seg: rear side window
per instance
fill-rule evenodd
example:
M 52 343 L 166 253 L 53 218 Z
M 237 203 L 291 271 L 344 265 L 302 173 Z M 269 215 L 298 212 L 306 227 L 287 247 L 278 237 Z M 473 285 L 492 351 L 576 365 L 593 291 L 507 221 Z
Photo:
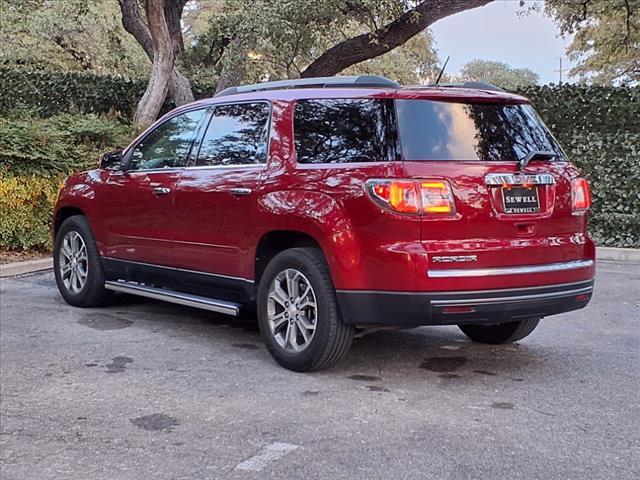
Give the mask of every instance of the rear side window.
M 209 124 L 202 140 L 196 163 L 197 166 L 218 166 L 252 164 L 262 164 L 266 162 L 270 108 L 268 103 L 262 102 L 258 103 L 248 103 L 216 106 Z
M 534 110 L 532 106 L 521 104 L 456 103 L 425 100 L 396 100 L 396 106 L 403 159 L 408 160 L 471 160 L 494 161 L 518 161 L 532 151 L 550 151 L 556 153 L 559 160 L 566 160 L 563 152 Z
M 298 101 L 295 108 L 294 135 L 298 163 L 307 164 L 318 164 L 389 161 L 398 159 L 397 138 L 392 100 L 381 99 L 315 99 Z

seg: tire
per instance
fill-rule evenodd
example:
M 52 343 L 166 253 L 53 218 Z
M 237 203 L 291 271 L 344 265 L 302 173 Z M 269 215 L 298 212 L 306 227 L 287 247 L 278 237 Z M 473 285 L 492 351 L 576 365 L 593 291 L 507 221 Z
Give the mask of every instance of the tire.
M 105 279 L 101 260 L 92 231 L 86 218 L 80 215 L 75 215 L 65 220 L 60 227 L 56 235 L 53 253 L 55 279 L 60 293 L 67 303 L 74 306 L 84 308 L 102 306 L 111 296 L 111 292 L 104 289 Z M 69 267 L 70 262 L 75 265 L 76 280 L 72 282 L 73 272 L 69 273 L 75 267 Z M 71 249 L 76 258 L 75 262 L 71 261 L 68 253 Z M 66 273 L 61 272 L 63 267 Z
M 290 370 L 301 372 L 325 369 L 334 365 L 347 353 L 353 340 L 354 328 L 343 323 L 339 312 L 333 283 L 323 255 L 317 248 L 292 248 L 276 255 L 268 264 L 260 280 L 257 301 L 259 326 L 261 334 L 269 352 L 278 364 Z M 306 329 L 312 325 L 314 329 Z
M 471 340 L 479 343 L 494 344 L 512 343 L 522 339 L 529 335 L 538 325 L 540 318 L 531 318 L 526 320 L 490 325 L 477 325 L 479 324 L 458 325 L 461 331 Z

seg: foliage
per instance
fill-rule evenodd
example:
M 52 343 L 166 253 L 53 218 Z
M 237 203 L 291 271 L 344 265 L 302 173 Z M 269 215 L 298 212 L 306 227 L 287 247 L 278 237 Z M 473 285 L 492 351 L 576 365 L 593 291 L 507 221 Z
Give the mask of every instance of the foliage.
M 118 5 L 115 0 L 102 1 L 66 0 L 45 1 L 41 0 L 3 0 L 0 4 L 0 17 L 2 24 L 0 31 L 0 57 L 5 65 L 27 65 L 31 68 L 54 69 L 60 71 L 90 71 L 103 74 L 117 73 L 135 76 L 140 74 L 147 75 L 149 71 L 149 63 L 138 45 L 122 28 Z
M 119 120 L 93 114 L 76 115 L 68 114 L 61 114 L 47 118 L 37 118 L 30 112 L 0 118 L 0 173 L 27 175 L 54 176 L 85 168 L 95 163 L 101 152 L 126 145 L 134 135 L 133 128 Z
M 539 80 L 539 75 L 528 68 L 519 68 L 513 67 L 503 62 L 475 59 L 463 65 L 460 74 L 460 80 L 465 81 L 478 81 L 491 83 L 499 87 L 509 90 L 514 90 L 520 87 L 537 84 Z
M 405 2 L 394 0 L 233 0 L 217 0 L 212 2 L 197 2 L 185 16 L 186 23 L 191 26 L 192 46 L 187 55 L 186 68 L 209 67 L 216 75 L 223 66 L 231 67 L 237 64 L 245 64 L 247 71 L 246 83 L 272 78 L 289 78 L 298 77 L 304 68 L 338 40 L 374 28 L 373 22 L 383 23 L 403 11 Z
M 593 199 L 590 230 L 599 245 L 625 247 L 640 247 L 640 217 L 637 212 L 640 200 L 640 87 L 590 87 L 570 85 L 557 86 L 537 86 L 525 88 L 520 92 L 531 99 L 537 110 L 563 146 L 570 158 L 590 181 Z
M 59 177 L 49 178 L 43 178 L 35 176 L 9 176 L 0 174 L 0 248 L 42 250 L 51 248 L 51 239 L 50 230 L 52 210 L 58 191 L 62 184 L 63 178 Z
M 31 114 L 0 118 L 0 164 L 16 173 L 54 175 L 58 172 L 81 168 L 95 162 L 99 152 L 126 144 L 135 134 L 124 120 L 89 113 L 117 110 L 126 118 L 132 114 L 132 109 L 144 89 L 144 81 L 136 82 L 124 78 L 71 74 L 44 74 L 20 71 L 21 82 L 5 80 L 15 74 L 0 68 L 0 106 L 4 112 L 13 104 L 13 99 L 20 98 L 23 105 L 37 108 L 39 112 L 57 113 L 65 109 L 75 110 L 79 114 L 57 114 L 50 118 L 31 118 Z M 594 200 L 591 230 L 600 245 L 640 247 L 640 217 L 634 213 L 640 201 L 640 87 L 593 87 L 564 85 L 560 86 L 532 86 L 521 88 L 519 92 L 530 98 L 538 111 L 564 147 L 571 159 L 580 167 L 591 182 Z M 194 84 L 196 99 L 211 96 L 214 88 L 211 84 Z M 67 86 L 64 97 L 57 92 L 68 78 L 77 78 Z M 36 78 L 37 89 L 26 88 Z M 47 99 L 53 99 L 53 105 L 46 105 Z
M 434 82 L 439 72 L 438 63 L 438 55 L 434 47 L 435 43 L 430 32 L 426 31 L 414 37 L 405 44 L 379 57 L 359 63 L 343 71 L 343 75 L 381 75 L 392 79 L 404 85 L 413 85 Z
M 29 70 L 22 68 L 0 67 L 0 111 L 5 112 L 15 109 L 31 109 L 41 115 L 50 115 L 63 112 L 104 113 L 121 113 L 128 117 L 132 115 L 138 100 L 142 95 L 146 87 L 146 80 L 134 80 L 123 77 L 102 75 L 82 72 L 54 72 L 43 70 Z
M 553 19 L 562 35 L 575 35 L 567 51 L 567 56 L 578 64 L 570 71 L 570 75 L 599 84 L 640 82 L 640 0 L 545 0 L 543 11 Z

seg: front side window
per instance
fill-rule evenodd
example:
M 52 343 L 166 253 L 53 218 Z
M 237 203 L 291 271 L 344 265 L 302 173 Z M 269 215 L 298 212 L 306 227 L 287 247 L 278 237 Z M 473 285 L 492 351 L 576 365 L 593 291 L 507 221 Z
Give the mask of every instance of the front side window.
M 298 101 L 295 108 L 294 135 L 298 163 L 307 164 L 318 164 L 391 161 L 398 159 L 397 139 L 393 106 L 393 101 L 385 99 L 315 99 Z
M 521 104 L 459 103 L 425 100 L 403 100 L 396 100 L 399 133 L 404 160 L 448 160 L 517 161 L 525 157 L 532 151 L 549 151 L 555 153 L 558 160 L 565 160 L 564 154 L 531 105 Z
M 186 165 L 188 154 L 206 110 L 200 109 L 178 115 L 161 124 L 151 132 L 133 149 L 129 170 L 157 169 L 181 167 Z
M 266 162 L 270 108 L 269 104 L 264 102 L 250 103 L 222 105 L 215 107 L 212 117 L 202 140 L 196 163 L 197 166 L 226 166 L 252 164 L 262 164 Z

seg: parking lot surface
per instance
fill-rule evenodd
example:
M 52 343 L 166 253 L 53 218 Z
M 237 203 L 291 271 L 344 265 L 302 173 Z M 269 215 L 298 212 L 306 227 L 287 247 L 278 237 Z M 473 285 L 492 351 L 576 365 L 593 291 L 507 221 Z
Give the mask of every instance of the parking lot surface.
M 0 470 L 2 480 L 86 479 L 379 479 L 631 479 L 640 477 L 640 264 L 599 262 L 595 297 L 587 309 L 545 319 L 533 334 L 518 344 L 494 347 L 470 343 L 455 327 L 427 327 L 404 331 L 381 331 L 356 340 L 347 358 L 332 370 L 309 374 L 292 373 L 275 365 L 262 345 L 254 322 L 122 295 L 108 308 L 85 310 L 67 306 L 56 291 L 52 273 L 2 280 L 0 322 L 1 437 Z

